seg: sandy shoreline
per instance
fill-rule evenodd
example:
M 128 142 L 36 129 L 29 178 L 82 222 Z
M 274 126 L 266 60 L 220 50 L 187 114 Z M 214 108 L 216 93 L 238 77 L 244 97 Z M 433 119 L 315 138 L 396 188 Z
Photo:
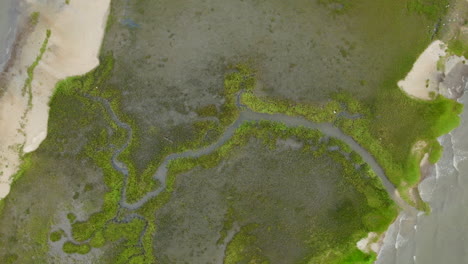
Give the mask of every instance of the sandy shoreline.
M 0 81 L 6 88 L 0 98 L 0 151 L 0 198 L 4 197 L 9 193 L 12 177 L 17 171 L 21 161 L 20 156 L 22 152 L 27 153 L 35 150 L 47 136 L 48 103 L 57 82 L 70 76 L 81 75 L 95 68 L 99 63 L 98 56 L 104 33 L 111 0 L 103 0 L 99 1 L 89 0 L 70 1 L 70 5 L 58 0 L 51 1 L 27 0 L 22 3 L 22 8 L 26 15 L 35 12 L 40 12 L 38 23 L 34 25 L 23 23 L 24 33 L 16 45 L 15 53 L 2 74 Z M 34 76 L 31 83 L 32 93 L 28 94 L 21 93 L 28 75 L 26 68 L 31 66 L 36 59 L 45 40 L 47 30 L 52 31 L 47 46 L 42 58 L 34 69 Z M 32 104 L 27 103 L 32 95 Z M 32 30 L 26 30 L 27 26 Z
M 442 72 L 439 71 L 437 65 L 438 61 L 446 55 L 446 51 L 447 45 L 438 39 L 430 44 L 422 54 L 418 58 L 410 72 L 407 75 L 405 79 L 398 82 L 398 86 L 409 95 L 419 99 L 428 100 L 434 97 L 438 92 L 438 87 L 442 77 Z
M 428 48 L 421 54 L 404 80 L 398 81 L 398 86 L 408 95 L 417 99 L 426 100 L 431 100 L 438 94 L 450 99 L 456 100 L 462 96 L 467 84 L 465 79 L 468 74 L 468 67 L 464 64 L 465 58 L 452 55 L 446 53 L 447 45 L 439 39 L 430 44 Z M 420 219 L 424 218 L 424 212 L 415 213 L 401 212 L 396 220 L 382 236 L 385 237 L 378 252 L 377 263 L 383 263 L 392 258 L 399 258 L 399 255 L 391 256 L 398 251 L 402 251 L 405 255 L 409 241 L 408 241 L 405 234 L 413 234 L 417 232 L 417 224 Z M 429 162 L 429 154 L 421 152 L 427 142 L 421 141 L 417 141 L 412 149 L 421 157 L 420 164 L 420 168 L 421 178 L 418 186 L 413 189 L 418 192 L 424 202 L 431 202 L 426 193 L 420 191 L 421 186 L 426 183 L 426 180 L 431 180 L 431 176 L 436 166 Z M 416 255 L 414 255 L 404 261 L 416 261 Z

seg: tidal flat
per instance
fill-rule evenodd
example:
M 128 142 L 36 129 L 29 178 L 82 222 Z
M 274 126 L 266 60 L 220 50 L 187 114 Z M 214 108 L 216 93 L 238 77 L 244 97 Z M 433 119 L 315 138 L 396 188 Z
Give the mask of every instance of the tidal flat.
M 113 0 L 101 52 L 101 65 L 92 72 L 60 82 L 52 99 L 47 138 L 37 151 L 26 156 L 27 165 L 13 185 L 13 191 L 0 205 L 0 244 L 9 250 L 0 254 L 1 263 L 184 263 L 249 263 L 372 263 L 376 253 L 359 251 L 355 243 L 372 231 L 381 234 L 396 216 L 396 207 L 380 181 L 358 155 L 338 153 L 336 147 L 348 149 L 345 143 L 325 147 L 327 142 L 317 142 L 310 154 L 300 146 L 306 144 L 293 135 L 276 141 L 275 136 L 288 128 L 271 126 L 264 134 L 266 143 L 242 133 L 238 139 L 246 144 L 221 146 L 213 155 L 197 160 L 182 160 L 169 165 L 167 186 L 152 177 L 168 155 L 203 148 L 217 141 L 237 118 L 242 107 L 236 99 L 240 91 L 248 91 L 250 96 L 275 103 L 320 110 L 328 118 L 320 121 L 331 123 L 351 136 L 377 160 L 393 185 L 403 192 L 419 181 L 418 169 L 411 166 L 420 161 L 410 153 L 417 139 L 432 140 L 456 123 L 461 106 L 442 97 L 432 103 L 411 99 L 398 89 L 397 82 L 405 76 L 418 56 L 440 32 L 438 26 L 445 13 L 445 1 L 430 1 L 434 10 L 421 9 L 404 1 L 384 1 L 362 0 L 347 4 L 340 0 L 298 1 L 133 1 Z M 127 208 L 122 201 L 123 190 L 129 203 L 134 203 L 162 186 L 162 192 L 135 209 Z M 102 98 L 109 103 L 110 110 L 89 96 Z M 125 165 L 127 175 L 116 169 L 115 162 Z M 347 111 L 352 118 L 335 115 Z M 132 133 L 122 127 L 119 122 L 127 124 Z M 407 197 L 402 198 L 416 206 L 416 202 Z M 404 178 L 409 169 L 413 178 Z M 120 121 L 116 122 L 111 110 Z

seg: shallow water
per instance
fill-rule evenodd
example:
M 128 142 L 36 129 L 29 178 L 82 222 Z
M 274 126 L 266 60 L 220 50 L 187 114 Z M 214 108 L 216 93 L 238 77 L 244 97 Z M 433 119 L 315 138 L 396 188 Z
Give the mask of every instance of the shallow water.
M 227 142 L 234 134 L 237 129 L 243 122 L 250 121 L 256 121 L 265 120 L 282 123 L 288 126 L 295 127 L 303 127 L 311 129 L 316 129 L 325 134 L 341 140 L 347 144 L 363 158 L 365 162 L 371 166 L 371 167 L 381 179 L 384 187 L 395 202 L 405 211 L 412 212 L 414 209 L 407 205 L 400 197 L 395 195 L 395 188 L 387 179 L 382 169 L 370 154 L 349 136 L 346 135 L 337 128 L 330 124 L 326 123 L 314 123 L 305 119 L 278 114 L 266 114 L 258 113 L 247 110 L 240 113 L 239 119 L 229 127 L 218 141 L 207 147 L 199 150 L 194 151 L 190 150 L 182 153 L 175 153 L 167 156 L 153 177 L 159 180 L 163 185 L 155 191 L 149 193 L 136 203 L 132 204 L 125 202 L 126 198 L 124 191 L 124 201 L 120 203 L 123 207 L 134 210 L 140 207 L 152 198 L 158 195 L 165 187 L 167 171 L 167 166 L 171 160 L 187 157 L 198 157 L 209 154 Z M 119 171 L 126 171 L 126 169 L 122 170 Z
M 468 191 L 468 142 L 468 114 L 466 108 L 461 117 L 462 121 L 460 126 L 449 134 L 438 138 L 444 148 L 444 155 L 432 170 L 429 176 L 420 185 L 421 197 L 430 204 L 432 210 L 431 215 L 402 213 L 397 220 L 390 228 L 384 240 L 384 246 L 379 256 L 377 263 L 387 264 L 394 263 L 402 264 L 411 263 L 437 264 L 444 263 L 468 263 Z M 458 100 L 467 107 L 468 103 L 468 93 L 466 93 Z
M 6 63 L 9 58 L 11 53 L 11 49 L 16 33 L 16 26 L 18 13 L 16 7 L 18 2 L 14 0 L 2 0 L 0 3 L 0 72 L 2 71 Z
M 204 148 L 197 150 L 190 150 L 180 153 L 174 153 L 167 156 L 154 175 L 153 178 L 158 180 L 162 185 L 156 190 L 148 193 L 138 201 L 132 204 L 127 202 L 126 193 L 126 188 L 123 188 L 122 195 L 120 203 L 122 207 L 132 210 L 137 210 L 152 198 L 158 195 L 166 188 L 167 166 L 171 161 L 180 158 L 192 157 L 196 158 L 205 155 L 209 154 L 223 145 L 233 136 L 242 123 L 249 121 L 258 121 L 265 120 L 282 123 L 288 126 L 297 127 L 303 127 L 318 130 L 324 134 L 341 140 L 351 147 L 354 151 L 360 155 L 363 159 L 373 170 L 381 180 L 383 185 L 393 200 L 402 208 L 404 212 L 413 213 L 416 211 L 404 202 L 399 196 L 395 194 L 395 187 L 386 177 L 383 170 L 376 161 L 372 155 L 363 148 L 352 138 L 331 124 L 327 123 L 315 123 L 299 117 L 293 117 L 280 114 L 270 114 L 253 112 L 249 109 L 242 110 L 238 119 L 228 127 L 218 141 Z M 127 131 L 127 139 L 123 146 L 122 146 L 115 151 L 111 161 L 114 168 L 124 175 L 124 186 L 127 186 L 128 174 L 128 169 L 125 164 L 118 161 L 118 156 L 127 148 L 132 136 L 132 128 L 127 124 L 122 122 L 117 116 L 106 99 L 85 95 L 88 98 L 100 102 L 104 106 L 111 117 L 116 124 Z M 242 107 L 239 93 L 236 103 L 237 107 Z

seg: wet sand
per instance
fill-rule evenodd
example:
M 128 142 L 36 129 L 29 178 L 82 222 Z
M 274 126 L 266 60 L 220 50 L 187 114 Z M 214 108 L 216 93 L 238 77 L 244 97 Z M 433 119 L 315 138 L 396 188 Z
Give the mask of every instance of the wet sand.
M 413 67 L 404 80 L 398 81 L 398 86 L 409 95 L 419 99 L 428 100 L 432 98 L 430 93 L 438 94 L 438 87 L 442 74 L 437 68 L 437 63 L 441 57 L 445 56 L 446 45 L 441 40 L 436 40 L 430 44 L 426 50 L 422 53 L 414 64 Z

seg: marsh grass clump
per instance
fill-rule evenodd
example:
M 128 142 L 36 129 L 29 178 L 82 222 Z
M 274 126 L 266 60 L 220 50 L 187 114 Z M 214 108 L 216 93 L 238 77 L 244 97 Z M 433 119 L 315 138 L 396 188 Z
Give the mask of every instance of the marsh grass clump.
M 66 253 L 70 254 L 74 254 L 75 253 L 84 255 L 85 254 L 90 253 L 88 252 L 92 249 L 91 248 L 88 244 L 79 244 L 81 245 L 70 243 L 72 242 L 65 242 L 63 246 L 63 251 Z
M 448 42 L 448 48 L 450 52 L 458 56 L 464 56 L 465 58 L 468 57 L 468 44 L 464 41 L 458 38 L 454 38 Z
M 23 96 L 27 94 L 28 96 L 28 108 L 29 110 L 32 106 L 32 83 L 34 76 L 34 71 L 37 66 L 41 60 L 46 50 L 50 36 L 51 36 L 51 30 L 48 29 L 46 32 L 46 36 L 42 44 L 38 55 L 35 60 L 27 69 L 27 78 L 23 86 L 22 90 L 22 94 Z
M 212 104 L 196 109 L 196 113 L 200 116 L 202 117 L 217 116 L 218 114 L 218 110 L 216 106 L 217 105 Z
M 29 168 L 33 165 L 32 163 L 31 154 L 26 154 L 21 157 L 21 164 L 18 169 L 18 170 L 12 177 L 12 181 L 13 181 L 12 185 L 22 177 Z
M 59 231 L 55 231 L 50 234 L 50 241 L 55 242 L 56 242 L 62 239 L 63 234 L 63 230 L 57 230 Z
M 31 14 L 29 19 L 29 23 L 33 26 L 36 26 L 39 20 L 40 14 L 41 13 L 37 11 L 32 13 Z
M 273 98 L 262 98 L 255 96 L 253 92 L 247 92 L 242 95 L 242 102 L 255 112 L 274 114 L 277 113 L 285 114 L 291 116 L 301 116 L 313 122 L 333 122 L 337 118 L 337 114 L 343 110 L 339 103 L 336 101 L 331 101 L 323 105 L 313 104 L 310 105 L 293 102 L 289 100 Z
M 410 12 L 415 12 L 421 14 L 425 16 L 432 21 L 436 21 L 444 16 L 451 1 L 449 0 L 409 0 L 407 6 L 407 7 Z
M 76 218 L 77 218 L 75 214 L 73 213 L 68 213 L 67 216 L 67 218 L 70 222 L 71 223 L 75 222 Z
M 246 263 L 270 263 L 270 261 L 262 255 L 261 249 L 254 244 L 258 240 L 255 234 L 250 233 L 258 227 L 258 224 L 251 224 L 242 227 L 241 229 L 233 238 L 228 244 L 224 258 L 223 263 L 227 264 Z
M 8 254 L 6 255 L 2 258 L 0 258 L 1 259 L 5 262 L 2 263 L 8 264 L 12 264 L 16 263 L 19 257 L 17 254 Z

